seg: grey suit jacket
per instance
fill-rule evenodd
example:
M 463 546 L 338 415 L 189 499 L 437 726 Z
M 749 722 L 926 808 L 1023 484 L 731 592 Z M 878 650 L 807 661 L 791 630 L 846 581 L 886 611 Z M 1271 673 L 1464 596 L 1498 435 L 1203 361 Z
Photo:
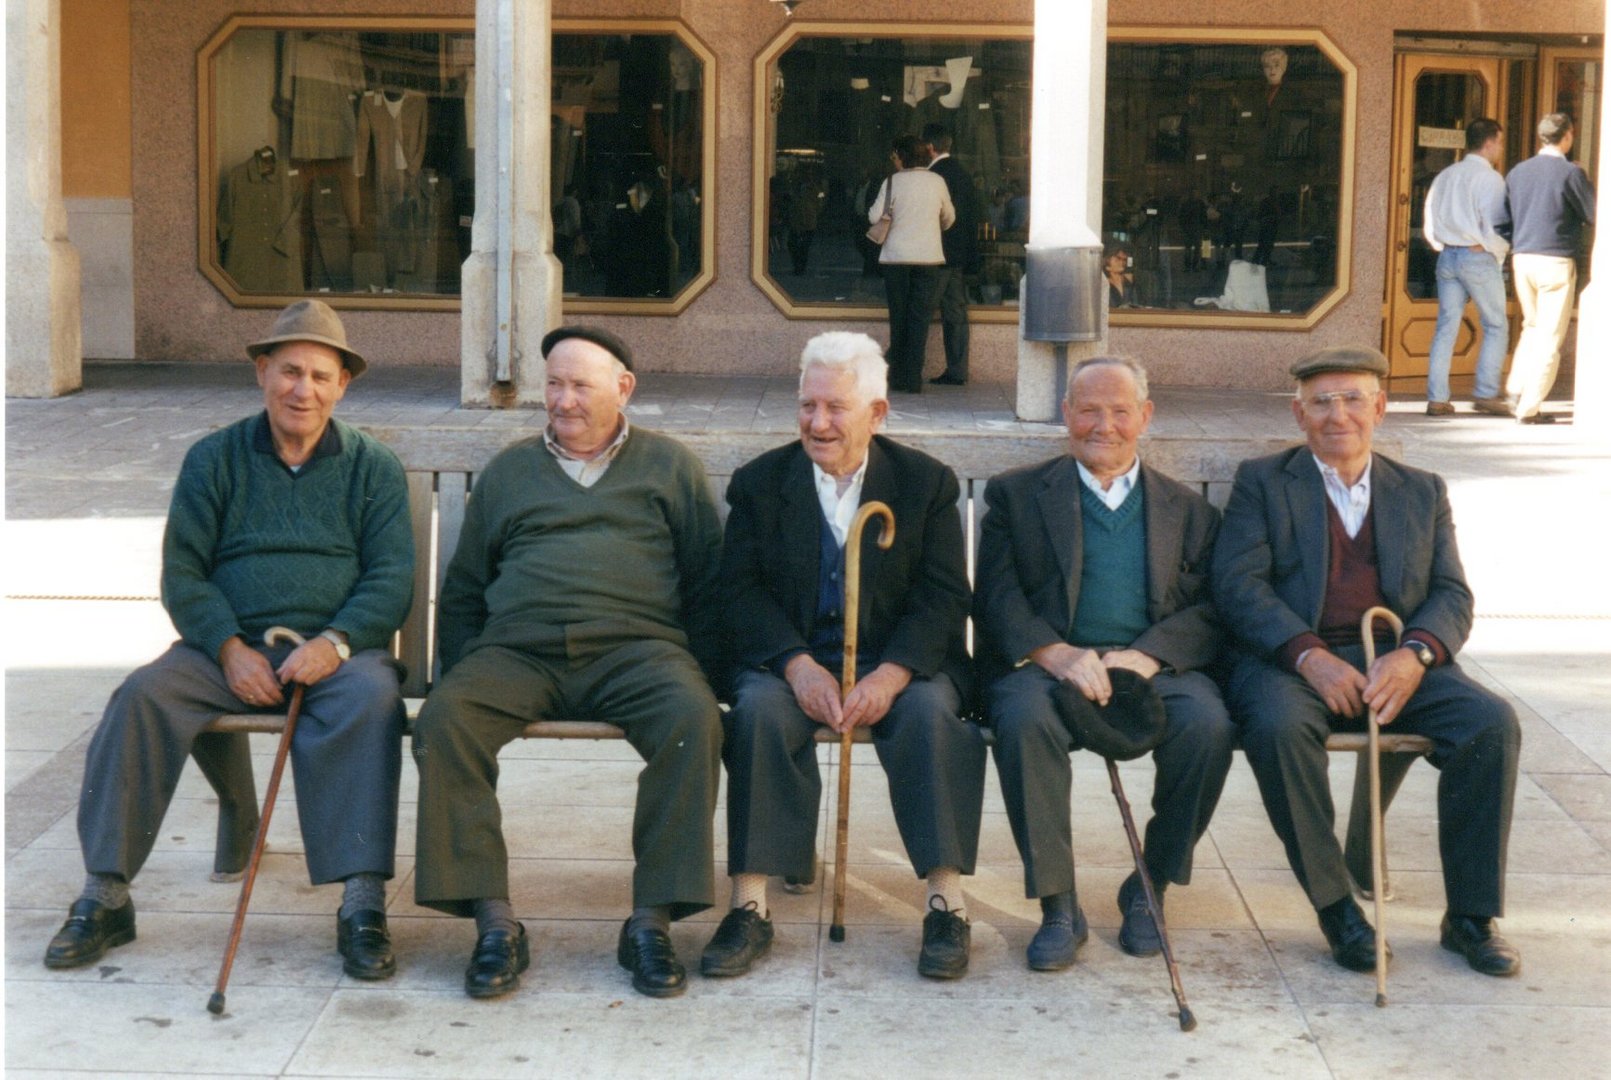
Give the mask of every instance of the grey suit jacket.
M 1074 458 L 1066 456 L 999 474 L 988 483 L 977 569 L 974 613 L 977 655 L 984 679 L 999 676 L 1039 647 L 1067 640 L 1078 604 L 1082 562 L 1081 483 Z M 1146 536 L 1148 617 L 1153 624 L 1131 645 L 1180 672 L 1205 666 L 1216 657 L 1221 637 L 1210 600 L 1207 575 L 1219 519 L 1218 511 L 1199 494 L 1143 463 L 1140 474 Z
M 1305 446 L 1244 462 L 1238 469 L 1213 558 L 1213 595 L 1222 618 L 1243 651 L 1271 660 L 1290 639 L 1319 628 L 1330 556 L 1326 490 L 1310 450 Z M 1374 454 L 1371 472 L 1371 512 L 1381 590 L 1390 608 L 1403 619 L 1406 629 L 1420 629 L 1435 636 L 1452 655 L 1463 645 L 1472 625 L 1472 597 L 1460 562 L 1446 486 L 1439 476 Z

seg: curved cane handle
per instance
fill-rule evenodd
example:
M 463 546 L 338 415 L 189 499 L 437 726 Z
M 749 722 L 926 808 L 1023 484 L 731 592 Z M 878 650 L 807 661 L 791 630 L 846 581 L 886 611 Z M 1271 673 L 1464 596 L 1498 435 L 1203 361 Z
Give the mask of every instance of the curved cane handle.
M 1403 621 L 1387 607 L 1377 606 L 1369 609 L 1362 615 L 1360 627 L 1366 667 L 1368 669 L 1375 659 L 1375 647 L 1373 630 L 1375 621 L 1379 619 L 1386 621 L 1394 631 L 1395 646 L 1401 641 L 1404 630 Z
M 268 629 L 264 635 L 265 644 L 272 646 L 284 640 L 288 640 L 299 646 L 305 643 L 305 638 L 295 631 L 283 626 L 275 626 Z
M 881 529 L 876 543 L 881 550 L 889 549 L 894 540 L 895 524 L 893 513 L 887 504 L 875 500 L 862 504 L 852 522 L 846 540 L 846 566 L 842 684 L 842 696 L 848 695 L 854 687 L 856 679 L 856 650 L 858 637 L 861 537 L 867 522 L 874 517 L 881 518 Z

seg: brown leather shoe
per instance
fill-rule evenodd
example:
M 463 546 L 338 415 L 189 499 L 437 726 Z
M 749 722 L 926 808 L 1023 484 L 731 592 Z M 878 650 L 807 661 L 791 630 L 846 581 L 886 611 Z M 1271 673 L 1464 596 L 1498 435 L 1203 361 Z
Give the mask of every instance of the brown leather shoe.
M 1431 416 L 1446 416 L 1453 415 L 1456 411 L 1452 403 L 1446 402 L 1429 401 L 1426 406 L 1426 415 Z
M 1503 397 L 1496 396 L 1491 398 L 1474 398 L 1472 402 L 1474 411 L 1490 415 L 1509 418 L 1513 416 L 1513 410 L 1509 401 Z

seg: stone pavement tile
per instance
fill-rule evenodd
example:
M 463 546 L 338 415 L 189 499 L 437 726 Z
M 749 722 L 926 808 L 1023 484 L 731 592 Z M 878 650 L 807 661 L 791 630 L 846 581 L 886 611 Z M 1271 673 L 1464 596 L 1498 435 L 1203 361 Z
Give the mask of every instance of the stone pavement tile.
M 215 983 L 234 915 L 146 911 L 137 896 L 137 941 L 110 950 L 97 965 L 64 971 L 48 971 L 41 961 L 46 945 L 66 917 L 67 900 L 56 910 L 9 909 L 6 914 L 6 976 L 9 988 L 30 991 L 40 984 L 68 985 L 135 984 L 165 987 L 152 996 L 179 1000 L 203 1008 Z M 231 972 L 229 998 L 234 1003 L 236 987 L 334 987 L 343 977 L 335 942 L 335 914 L 298 916 L 266 914 L 250 910 Z
M 1604 1044 L 1597 1035 L 1611 1019 L 1611 1007 L 1562 1009 L 1545 1005 L 1463 1006 L 1392 1004 L 1378 1011 L 1364 996 L 1358 1005 L 1337 1005 L 1309 1013 L 1309 1022 L 1318 1044 L 1339 1080 L 1367 1080 L 1396 1074 L 1424 1078 L 1519 1077 L 1585 1077 L 1605 1075 Z
M 1565 733 L 1575 747 L 1602 771 L 1611 771 L 1611 731 L 1599 730 L 1592 730 L 1586 727 L 1579 727 Z
M 5 789 L 9 792 L 12 788 L 26 780 L 36 769 L 53 758 L 56 752 L 44 750 L 20 750 L 6 749 L 5 754 Z
M 75 982 L 41 984 L 6 994 L 6 1024 L 13 1037 L 6 1041 L 7 1069 L 62 1069 L 105 1076 L 122 1070 L 168 1074 L 195 1072 L 230 1073 L 244 1065 L 254 1072 L 278 1073 L 288 1065 L 326 1007 L 332 993 L 324 988 L 263 987 L 231 997 L 224 1016 L 214 1017 L 205 1010 L 208 990 L 198 986 L 194 995 L 154 994 L 150 986 L 111 983 L 92 984 Z
M 1278 1077 L 1287 1080 L 1332 1076 L 1296 1005 L 1247 1002 L 1216 1007 L 1214 1022 L 1202 1021 L 1196 1032 L 1180 1033 L 1166 983 L 1142 1003 L 1128 997 L 1099 1000 L 1080 995 L 1060 995 L 1043 1004 L 1026 1001 L 983 1001 L 927 1002 L 919 1009 L 903 998 L 863 1000 L 819 1008 L 814 1039 L 813 1076 L 825 1079 L 876 1076 L 892 1080 L 935 1077 L 990 1078 L 1009 1076 L 1097 1075 L 1114 1078 L 1176 1076 L 1227 1078 Z
M 493 1002 L 472 1001 L 456 989 L 438 992 L 374 993 L 366 989 L 337 990 L 290 1063 L 287 1072 L 307 1076 L 342 1075 L 354 1071 L 353 1046 L 364 1046 L 362 1073 L 378 1077 L 486 1078 L 655 1076 L 660 1077 L 758 1076 L 783 1078 L 809 1076 L 812 1018 L 810 998 L 758 997 L 736 1010 L 728 994 L 706 994 L 697 983 L 678 1001 L 655 1001 L 633 992 L 624 980 L 610 993 L 577 994 L 521 992 Z M 392 1033 L 390 1038 L 376 1039 L 377 1029 Z
M 74 668 L 31 668 L 9 667 L 6 673 L 5 747 L 8 751 L 27 750 L 44 751 L 54 754 L 73 743 L 98 722 L 107 699 L 127 674 L 126 670 Z M 7 604 L 13 613 L 16 606 Z
M 85 1073 L 74 1070 L 36 1069 L 20 1069 L 12 1067 L 6 1070 L 8 1076 L 26 1080 L 83 1080 Z M 253 1080 L 258 1077 L 271 1078 L 276 1074 L 253 1071 L 239 1071 L 226 1073 L 185 1073 L 185 1080 Z M 119 1071 L 114 1074 L 118 1080 L 171 1080 L 174 1074 L 169 1072 L 143 1072 Z M 253 1062 L 254 1069 L 259 1067 Z

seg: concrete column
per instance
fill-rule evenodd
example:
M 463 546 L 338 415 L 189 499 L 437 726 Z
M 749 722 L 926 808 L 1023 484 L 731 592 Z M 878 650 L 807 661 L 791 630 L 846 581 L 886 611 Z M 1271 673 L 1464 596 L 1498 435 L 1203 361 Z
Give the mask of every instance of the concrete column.
M 1579 438 L 1601 440 L 1611 424 L 1611 310 L 1611 228 L 1602 223 L 1596 230 L 1589 271 L 1590 281 L 1579 297 L 1574 386 L 1574 432 Z M 1607 87 L 1603 62 L 1600 67 L 1601 98 L 1598 107 L 1601 119 L 1598 158 L 1597 219 L 1601 220 L 1607 189 L 1611 184 L 1611 152 L 1604 119 L 1611 104 L 1611 87 Z M 1611 26 L 1611 0 L 1607 0 L 1605 25 Z
M 1036 248 L 1100 246 L 1105 95 L 1107 0 L 1035 0 L 1034 18 L 1029 247 Z M 1063 345 L 1023 341 L 1021 314 L 1016 409 L 1021 420 L 1056 421 L 1069 361 L 1105 352 L 1106 341 Z
M 82 344 L 79 258 L 67 238 L 67 222 L 61 190 L 60 59 L 60 0 L 12 0 L 7 9 L 6 38 L 7 217 L 6 238 L 6 394 L 21 397 L 52 397 L 78 390 L 82 384 Z
M 551 0 L 476 0 L 475 154 L 476 186 L 471 255 L 462 268 L 461 399 L 464 404 L 502 407 L 543 401 L 544 367 L 539 346 L 542 338 L 561 318 L 562 268 L 552 252 L 550 201 Z

